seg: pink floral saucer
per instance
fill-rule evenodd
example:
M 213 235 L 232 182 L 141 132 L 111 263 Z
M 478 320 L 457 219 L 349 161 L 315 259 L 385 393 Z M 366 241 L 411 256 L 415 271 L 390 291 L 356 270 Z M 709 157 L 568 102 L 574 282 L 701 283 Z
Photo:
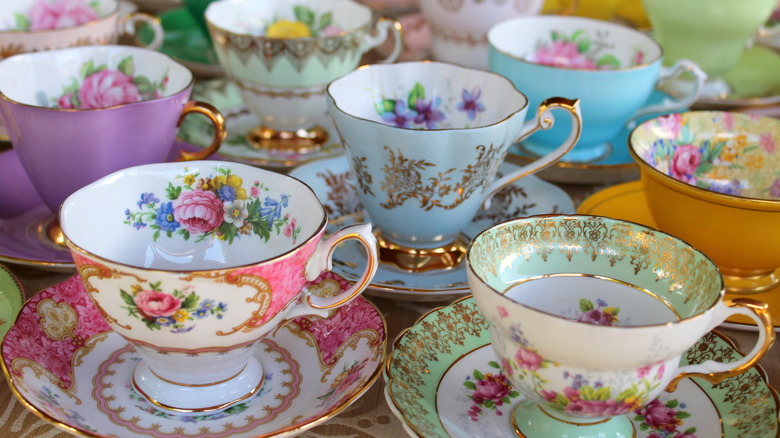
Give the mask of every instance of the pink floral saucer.
M 54 244 L 45 234 L 45 226 L 55 219 L 54 213 L 44 204 L 27 176 L 15 151 L 11 149 L 0 154 L 0 187 L 13 187 L 14 189 L 0 192 L 0 262 L 29 266 L 52 271 L 72 272 L 75 268 L 69 250 Z M 168 160 L 173 161 L 177 158 L 179 149 L 191 152 L 201 150 L 187 143 L 177 140 L 172 145 Z M 219 158 L 216 154 L 211 158 Z
M 46 421 L 75 435 L 91 437 L 125 436 L 228 438 L 244 438 L 262 436 L 293 436 L 332 418 L 360 397 L 378 378 L 383 364 L 386 341 L 386 323 L 377 308 L 361 297 L 335 311 L 329 318 L 299 317 L 286 324 L 258 344 L 258 355 L 266 374 L 262 388 L 252 399 L 216 414 L 184 417 L 158 411 L 133 389 L 130 378 L 139 357 L 126 341 L 108 328 L 99 311 L 91 302 L 79 278 L 74 276 L 37 294 L 26 303 L 1 345 L 3 371 L 15 395 L 30 409 Z M 325 294 L 349 287 L 345 279 L 327 272 L 312 285 Z

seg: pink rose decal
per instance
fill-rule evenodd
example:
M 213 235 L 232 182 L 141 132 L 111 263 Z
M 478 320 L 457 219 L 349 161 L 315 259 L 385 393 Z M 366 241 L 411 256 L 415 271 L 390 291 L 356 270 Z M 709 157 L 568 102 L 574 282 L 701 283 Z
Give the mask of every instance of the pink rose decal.
M 759 142 L 761 146 L 765 153 L 770 154 L 774 154 L 776 150 L 776 144 L 773 135 L 769 133 L 761 133 Z
M 597 69 L 597 64 L 593 61 L 583 56 L 580 52 L 577 44 L 571 41 L 557 40 L 547 47 L 542 47 L 538 48 L 533 57 L 533 61 L 544 65 L 567 68 L 593 69 Z
M 485 412 L 485 409 L 495 410 L 496 415 L 502 416 L 503 413 L 500 408 L 511 403 L 511 399 L 518 397 L 520 395 L 518 391 L 513 390 L 505 375 L 500 373 L 483 373 L 479 370 L 475 369 L 472 374 L 466 378 L 462 385 L 469 391 L 468 397 L 474 402 L 467 413 L 472 421 L 478 421 L 478 417 Z M 492 361 L 487 364 L 492 368 L 499 369 L 498 363 Z
M 515 355 L 515 359 L 519 368 L 519 369 L 523 369 L 533 371 L 540 369 L 543 361 L 543 359 L 540 355 L 533 351 L 522 347 L 517 350 Z
M 66 27 L 77 26 L 96 19 L 100 18 L 96 10 L 92 9 L 86 1 L 82 0 L 40 0 L 32 5 L 29 11 L 29 30 L 37 30 L 54 29 Z
M 168 317 L 173 315 L 181 306 L 181 301 L 173 296 L 168 294 L 152 290 L 148 290 L 138 293 L 134 298 L 134 300 L 139 312 L 148 319 L 153 319 L 157 317 Z
M 769 192 L 771 197 L 776 198 L 780 198 L 780 178 L 774 180 L 770 188 Z
M 119 71 L 111 70 L 101 70 L 85 78 L 85 79 L 79 91 L 79 97 L 81 104 L 80 108 L 87 109 L 104 108 L 124 104 L 138 102 L 140 98 L 138 87 L 133 83 L 132 78 Z
M 214 192 L 197 189 L 192 191 L 183 193 L 175 202 L 174 209 L 174 218 L 179 224 L 191 233 L 197 234 L 211 232 L 220 226 L 224 219 L 223 204 Z
M 695 146 L 691 144 L 679 146 L 675 149 L 670 168 L 670 172 L 671 176 L 681 181 L 686 182 L 694 185 L 696 181 L 695 173 L 701 161 L 701 151 Z

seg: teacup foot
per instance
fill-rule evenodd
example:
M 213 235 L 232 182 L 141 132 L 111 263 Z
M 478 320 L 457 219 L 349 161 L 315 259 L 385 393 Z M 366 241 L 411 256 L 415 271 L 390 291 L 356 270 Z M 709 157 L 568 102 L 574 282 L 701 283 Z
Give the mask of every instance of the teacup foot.
M 247 400 L 256 394 L 261 388 L 265 379 L 261 364 L 256 358 L 252 357 L 238 374 L 228 379 L 216 382 L 206 382 L 195 384 L 174 382 L 160 377 L 142 360 L 136 367 L 133 374 L 133 387 L 148 401 L 159 409 L 175 415 L 202 415 L 214 413 L 224 410 L 234 405 Z
M 377 239 L 379 246 L 379 256 L 380 262 L 387 263 L 409 272 L 421 272 L 439 269 L 451 269 L 459 265 L 465 257 L 468 244 L 461 236 L 451 243 L 439 247 L 420 249 L 394 244 L 378 234 Z
M 766 292 L 780 286 L 780 269 L 777 269 L 769 272 L 764 271 L 760 272 L 738 272 L 730 270 L 722 270 L 726 291 L 731 294 L 742 295 L 756 294 Z
M 64 236 L 57 217 L 53 215 L 44 219 L 38 224 L 36 229 L 39 239 L 46 245 L 58 250 L 68 251 Z
M 259 150 L 267 150 L 273 152 L 288 154 L 305 154 L 314 152 L 321 148 L 329 139 L 329 133 L 324 127 L 317 126 L 307 129 L 298 129 L 294 131 L 275 130 L 264 126 L 260 126 L 248 133 L 246 137 L 250 145 Z
M 632 423 L 627 416 L 621 415 L 600 419 L 594 419 L 590 420 L 570 417 L 545 409 L 529 399 L 525 399 L 514 408 L 511 418 L 513 429 L 519 438 L 554 438 L 558 437 L 575 438 L 597 437 L 604 438 L 627 438 L 636 436 L 636 431 Z

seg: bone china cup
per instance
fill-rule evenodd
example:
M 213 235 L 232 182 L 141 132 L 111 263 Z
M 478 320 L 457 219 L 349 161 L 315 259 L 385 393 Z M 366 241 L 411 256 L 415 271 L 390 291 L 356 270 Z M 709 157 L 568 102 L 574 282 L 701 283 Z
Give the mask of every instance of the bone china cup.
M 512 18 L 538 14 L 543 6 L 544 0 L 510 1 L 494 1 L 472 0 L 451 1 L 445 0 L 420 0 L 420 8 L 431 29 L 432 39 L 432 50 L 434 59 L 483 70 L 488 70 L 488 54 L 487 33 L 493 25 Z
M 154 32 L 154 38 L 147 48 L 156 51 L 163 43 L 163 29 L 158 19 L 148 14 L 134 12 L 127 14 L 120 13 L 120 0 L 9 0 L 0 2 L 0 59 L 16 54 L 76 46 L 107 44 L 115 44 L 121 35 L 134 35 L 136 27 L 143 23 L 148 24 Z
M 780 123 L 777 119 L 729 112 L 707 111 L 693 111 L 651 119 L 637 126 L 629 137 L 630 151 L 639 168 L 648 207 L 658 228 L 686 240 L 712 258 L 722 272 L 728 292 L 740 293 L 761 292 L 775 288 L 780 281 L 780 154 Z
M 0 61 L 0 107 L 10 139 L 28 176 L 48 207 L 55 213 L 66 197 L 80 188 L 112 172 L 131 166 L 165 161 L 175 138 L 178 125 L 187 114 L 198 113 L 206 115 L 216 127 L 211 147 L 194 154 L 180 152 L 183 159 L 205 158 L 214 153 L 226 135 L 222 115 L 210 105 L 189 100 L 194 78 L 191 72 L 165 55 L 146 49 L 123 46 L 85 46 L 17 55 Z
M 723 282 L 714 262 L 678 238 L 647 227 L 605 217 L 548 215 L 511 220 L 491 227 L 475 237 L 467 253 L 468 281 L 479 308 L 489 322 L 493 348 L 500 359 L 502 371 L 516 389 L 528 398 L 517 410 L 513 420 L 524 437 L 635 436 L 628 415 L 655 399 L 665 389 L 672 391 L 683 376 L 698 376 L 714 383 L 749 369 L 771 347 L 775 336 L 766 303 L 748 299 L 724 300 Z M 759 326 L 756 346 L 741 360 L 728 363 L 711 361 L 679 368 L 680 357 L 701 337 L 734 314 L 747 315 Z
M 328 216 L 312 190 L 302 182 L 288 176 L 240 164 L 216 161 L 194 161 L 185 163 L 163 163 L 128 168 L 112 174 L 77 191 L 65 201 L 59 214 L 62 228 L 84 286 L 112 329 L 129 341 L 142 357 L 133 374 L 133 386 L 157 407 L 184 414 L 201 414 L 222 410 L 255 394 L 263 383 L 263 373 L 254 348 L 259 339 L 291 318 L 310 314 L 323 315 L 355 298 L 370 282 L 376 270 L 376 241 L 367 223 L 345 227 L 323 240 Z M 337 296 L 320 297 L 306 286 L 331 266 L 331 253 L 341 241 L 354 239 L 366 246 L 368 262 L 360 280 Z
M 493 73 L 440 62 L 409 62 L 392 64 L 364 66 L 331 83 L 327 89 L 329 109 L 346 150 L 357 182 L 360 199 L 368 215 L 390 243 L 409 248 L 426 249 L 440 247 L 454 241 L 484 203 L 488 204 L 493 194 L 511 182 L 548 166 L 569 150 L 578 139 L 580 128 L 579 102 L 560 98 L 551 98 L 538 106 L 538 121 L 525 122 L 529 105 L 526 97 L 505 78 Z M 509 147 L 516 141 L 553 124 L 552 108 L 563 108 L 573 121 L 568 137 L 550 154 L 499 179 L 495 179 L 499 165 L 503 162 Z
M 641 116 L 686 108 L 698 99 L 705 76 L 692 62 L 682 60 L 670 68 L 662 68 L 663 50 L 653 39 L 639 31 L 614 23 L 582 17 L 537 16 L 511 19 L 498 24 L 490 29 L 488 36 L 490 70 L 508 78 L 527 95 L 531 106 L 536 105 L 551 94 L 577 97 L 582 100 L 583 128 L 579 142 L 563 160 L 581 162 L 593 161 L 607 154 L 611 148 L 626 148 L 624 144 L 608 144 L 629 122 Z M 683 72 L 690 72 L 697 78 L 696 87 L 691 87 L 688 93 L 674 100 L 669 99 L 657 105 L 645 106 L 647 100 L 658 84 L 667 79 L 675 77 Z M 549 151 L 568 134 L 568 121 L 563 121 L 557 126 L 536 136 L 522 146 L 533 154 L 541 155 Z
M 400 55 L 401 45 L 400 25 L 393 20 L 381 18 L 373 27 L 371 9 L 349 0 L 223 0 L 212 3 L 207 9 L 205 16 L 218 59 L 227 74 L 239 87 L 242 97 L 248 108 L 256 114 L 263 126 L 276 131 L 291 131 L 310 128 L 328 115 L 323 91 L 329 82 L 355 69 L 366 52 L 384 42 L 390 33 L 395 38 L 394 51 L 382 62 L 392 62 Z

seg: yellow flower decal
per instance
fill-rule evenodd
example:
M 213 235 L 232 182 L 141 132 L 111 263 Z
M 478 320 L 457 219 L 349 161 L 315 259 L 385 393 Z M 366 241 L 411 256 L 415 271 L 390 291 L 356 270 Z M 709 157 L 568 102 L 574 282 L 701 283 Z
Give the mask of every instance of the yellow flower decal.
M 185 321 L 189 318 L 189 314 L 188 310 L 180 309 L 176 311 L 172 317 L 175 321 L 180 322 L 180 323 Z
M 303 38 L 311 36 L 311 31 L 308 25 L 298 21 L 280 20 L 270 25 L 266 32 L 266 36 L 272 38 Z

